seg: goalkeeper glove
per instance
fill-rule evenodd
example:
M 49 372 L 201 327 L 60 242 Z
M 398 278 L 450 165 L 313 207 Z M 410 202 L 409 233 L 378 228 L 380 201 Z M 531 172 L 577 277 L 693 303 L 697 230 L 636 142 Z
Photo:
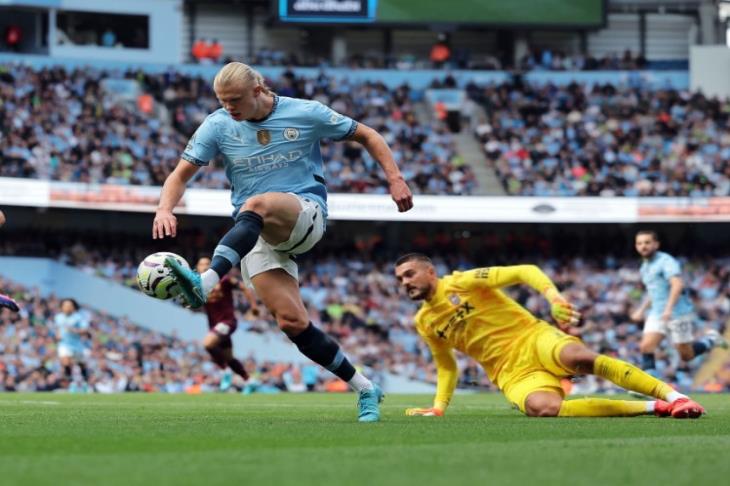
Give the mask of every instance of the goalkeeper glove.
M 440 417 L 444 415 L 444 411 L 438 408 L 433 407 L 431 408 L 410 408 L 406 409 L 405 414 L 408 416 L 436 416 Z
M 578 323 L 580 319 L 581 315 L 557 290 L 552 290 L 547 292 L 546 296 L 550 303 L 552 316 L 561 328 L 565 328 Z

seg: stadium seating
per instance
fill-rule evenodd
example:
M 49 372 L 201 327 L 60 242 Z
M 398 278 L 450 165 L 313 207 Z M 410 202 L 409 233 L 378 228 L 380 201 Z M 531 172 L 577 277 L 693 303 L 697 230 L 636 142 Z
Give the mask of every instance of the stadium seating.
M 719 100 L 672 89 L 654 91 L 631 85 L 538 85 L 529 83 L 513 82 L 495 86 L 470 86 L 468 90 L 472 98 L 483 106 L 487 114 L 475 128 L 490 163 L 496 172 L 506 193 L 525 196 L 727 196 L 730 192 L 730 142 L 729 115 L 726 105 Z
M 170 117 L 170 127 L 161 121 L 162 115 L 144 96 L 123 103 L 102 90 L 103 81 L 116 77 L 106 72 L 89 69 L 69 69 L 62 67 L 36 69 L 15 65 L 0 66 L 0 124 L 11 135 L 0 140 L 0 176 L 35 178 L 79 182 L 149 185 L 160 185 L 176 164 L 188 138 L 208 114 L 219 107 L 211 86 L 200 78 L 172 71 L 157 75 L 129 70 L 124 76 L 138 81 Z M 425 124 L 417 122 L 408 86 L 391 91 L 381 84 L 368 82 L 337 82 L 323 74 L 315 78 L 303 78 L 286 71 L 279 79 L 271 80 L 274 90 L 283 95 L 316 99 L 377 129 L 389 142 L 407 180 L 412 181 L 414 192 L 433 194 L 470 194 L 477 184 L 470 167 L 456 153 L 452 136 L 442 123 Z M 329 191 L 334 192 L 388 192 L 382 171 L 366 151 L 356 144 L 326 144 L 322 146 Z M 228 184 L 219 159 L 193 181 L 193 187 L 227 188 Z

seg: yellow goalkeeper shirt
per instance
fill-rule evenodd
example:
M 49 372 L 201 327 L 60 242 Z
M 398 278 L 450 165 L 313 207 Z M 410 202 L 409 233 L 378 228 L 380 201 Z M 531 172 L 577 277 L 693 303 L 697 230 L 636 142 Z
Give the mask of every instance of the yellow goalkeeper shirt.
M 414 318 L 417 330 L 430 348 L 438 371 L 438 381 L 435 406 L 445 408 L 449 403 L 458 378 L 458 369 L 452 350 L 456 349 L 478 361 L 484 368 L 492 382 L 500 386 L 500 373 L 522 343 L 542 322 L 499 289 L 516 284 L 525 284 L 544 294 L 549 289 L 555 289 L 554 283 L 535 265 L 519 265 L 517 266 L 479 268 L 464 272 L 455 272 L 439 279 L 435 293 L 431 299 L 424 302 Z

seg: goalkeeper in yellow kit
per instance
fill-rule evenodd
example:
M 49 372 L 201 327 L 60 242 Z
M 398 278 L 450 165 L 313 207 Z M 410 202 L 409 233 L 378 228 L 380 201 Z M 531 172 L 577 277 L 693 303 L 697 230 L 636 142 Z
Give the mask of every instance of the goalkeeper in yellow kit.
M 458 368 L 452 350 L 459 350 L 480 363 L 493 383 L 499 387 L 510 402 L 528 416 L 631 416 L 649 414 L 679 418 L 697 418 L 705 412 L 700 405 L 666 384 L 627 362 L 593 352 L 578 339 L 534 316 L 503 292 L 501 288 L 519 284 L 528 285 L 542 294 L 551 303 L 551 314 L 563 330 L 579 321 L 580 315 L 562 296 L 550 279 L 535 265 L 526 265 L 480 268 L 464 272 L 458 272 L 439 278 L 429 257 L 413 252 L 402 257 L 395 264 L 395 276 L 412 300 L 422 300 L 423 304 L 414 318 L 417 331 L 430 347 L 437 370 L 437 391 L 433 407 L 407 409 L 406 415 L 442 416 L 451 400 L 458 379 Z M 560 378 L 591 373 L 603 377 L 626 389 L 657 398 L 652 401 L 632 401 L 589 398 L 565 400 Z

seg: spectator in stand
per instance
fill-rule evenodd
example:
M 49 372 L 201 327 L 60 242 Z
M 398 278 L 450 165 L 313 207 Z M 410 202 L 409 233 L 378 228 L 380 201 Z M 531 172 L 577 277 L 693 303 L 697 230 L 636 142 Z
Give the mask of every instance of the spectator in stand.
M 205 39 L 199 38 L 193 44 L 191 50 L 191 54 L 194 60 L 199 64 L 204 63 L 208 56 L 209 51 L 209 47 L 208 43 Z
M 445 66 L 449 61 L 451 57 L 451 50 L 449 46 L 448 37 L 445 33 L 439 33 L 437 42 L 432 47 L 430 53 L 430 59 L 434 68 L 439 69 Z
M 115 47 L 117 38 L 115 33 L 108 26 L 104 31 L 101 37 L 101 45 L 104 47 Z
M 218 63 L 222 57 L 223 53 L 223 48 L 218 39 L 214 39 L 208 47 L 207 57 L 214 63 Z

